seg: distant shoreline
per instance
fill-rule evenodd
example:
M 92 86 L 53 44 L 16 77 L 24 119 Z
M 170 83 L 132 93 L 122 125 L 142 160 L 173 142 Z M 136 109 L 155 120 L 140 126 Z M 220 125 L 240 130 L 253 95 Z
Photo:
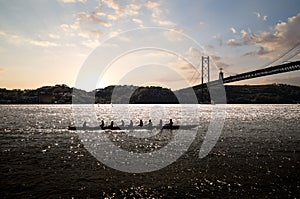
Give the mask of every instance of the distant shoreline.
M 110 86 L 90 92 L 69 87 L 66 85 L 57 85 L 53 86 L 45 86 L 37 89 L 27 90 L 13 89 L 15 90 L 0 89 L 0 104 L 70 104 L 74 101 L 79 104 L 86 104 L 86 102 L 95 102 L 95 104 L 175 104 L 179 104 L 177 97 L 172 90 L 160 87 L 148 87 L 126 86 Z M 269 84 L 267 85 L 225 85 L 227 104 L 300 104 L 300 87 L 296 86 L 281 84 Z M 202 90 L 198 85 L 192 88 L 198 100 L 198 104 L 210 104 L 210 96 L 205 86 L 202 96 Z M 124 94 L 117 96 L 120 97 L 112 101 L 110 100 L 115 88 L 121 89 Z M 131 94 L 129 101 L 124 101 L 123 96 L 127 93 Z M 185 88 L 174 92 L 177 93 L 184 92 Z M 194 102 L 185 104 L 196 104 Z M 76 95 L 72 94 L 75 90 Z

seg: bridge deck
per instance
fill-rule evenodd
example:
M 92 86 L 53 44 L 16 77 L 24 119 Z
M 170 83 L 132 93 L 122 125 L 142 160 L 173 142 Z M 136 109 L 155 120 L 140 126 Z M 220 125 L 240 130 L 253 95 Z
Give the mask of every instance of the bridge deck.
M 253 71 L 239 74 L 237 75 L 228 77 L 223 79 L 224 84 L 225 83 L 228 83 L 238 81 L 254 78 L 270 75 L 287 72 L 298 70 L 300 70 L 300 61 L 293 61 L 295 62 L 291 62 L 278 65 L 266 68 Z
M 286 63 L 281 64 L 279 65 L 273 66 L 266 68 L 252 71 L 243 73 L 236 75 L 224 78 L 223 81 L 224 84 L 238 81 L 250 79 L 259 77 L 271 75 L 276 74 L 293 71 L 298 70 L 300 70 L 300 60 L 297 60 L 297 61 Z M 217 80 L 209 82 L 209 85 L 214 85 L 219 84 L 222 82 L 220 80 Z M 205 85 L 206 84 L 202 85 L 198 85 L 201 87 Z

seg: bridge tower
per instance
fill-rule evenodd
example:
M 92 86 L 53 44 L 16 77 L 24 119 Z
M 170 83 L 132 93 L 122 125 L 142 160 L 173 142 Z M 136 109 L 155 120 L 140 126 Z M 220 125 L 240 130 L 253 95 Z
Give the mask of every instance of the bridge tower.
M 209 56 L 202 56 L 202 61 L 201 72 L 201 76 L 202 90 L 201 88 L 202 96 L 202 103 L 204 103 L 204 83 L 209 83 L 210 81 L 210 67 Z M 208 90 L 208 87 L 207 88 Z
M 202 86 L 205 82 L 206 83 L 210 82 L 210 67 L 209 56 L 202 56 L 202 60 L 201 73 L 201 80 Z

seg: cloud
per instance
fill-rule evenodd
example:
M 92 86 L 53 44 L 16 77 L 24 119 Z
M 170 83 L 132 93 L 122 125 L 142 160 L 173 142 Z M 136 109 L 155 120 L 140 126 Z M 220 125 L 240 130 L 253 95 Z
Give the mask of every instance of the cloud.
M 81 33 L 80 31 L 79 36 L 86 38 L 99 38 L 102 34 L 102 32 L 101 31 L 93 30 L 81 30 Z
M 145 5 L 145 7 L 150 8 L 148 9 L 153 9 L 158 7 L 161 5 L 157 2 L 149 1 L 147 1 Z
M 201 26 L 205 25 L 205 22 L 201 21 L 199 23 L 200 27 Z
M 231 27 L 233 28 L 230 28 L 230 29 L 233 34 L 237 34 L 235 33 L 237 32 L 235 28 Z
M 59 27 L 59 32 L 49 32 L 44 35 L 38 35 L 37 39 L 33 37 L 29 38 L 24 38 L 18 35 L 10 36 L 11 43 L 18 44 L 25 43 L 36 46 L 45 47 L 51 47 L 60 46 L 59 41 L 67 41 L 71 42 L 75 39 L 79 39 L 79 45 L 90 46 L 96 46 L 97 42 L 101 36 L 106 35 L 110 36 L 117 33 L 116 32 L 112 32 L 108 29 L 115 23 L 121 23 L 120 18 L 130 22 L 131 22 L 137 26 L 142 27 L 144 26 L 144 22 L 141 17 L 142 16 L 141 9 L 150 11 L 150 20 L 157 25 L 167 27 L 172 27 L 176 25 L 173 21 L 166 19 L 163 15 L 168 12 L 162 8 L 162 1 L 147 1 L 143 4 L 135 0 L 122 1 L 114 0 L 96 0 L 99 4 L 91 10 L 85 11 L 80 11 L 75 14 L 75 18 L 73 22 L 61 24 Z M 88 0 L 58 0 L 64 3 L 86 3 Z M 181 38 L 168 35 L 170 39 L 177 40 Z M 4 36 L 8 37 L 5 32 L 0 31 L 0 37 Z
M 253 14 L 255 14 L 258 19 L 262 19 L 263 21 L 267 21 L 267 16 L 266 15 L 262 15 L 262 14 L 257 12 L 253 12 Z
M 70 26 L 67 24 L 61 24 L 60 27 L 62 30 L 67 31 L 68 30 Z
M 74 37 L 79 36 L 86 39 L 85 43 L 94 43 L 90 40 L 99 39 L 99 37 L 103 35 L 103 28 L 111 27 L 113 23 L 111 23 L 106 19 L 107 15 L 103 13 L 101 8 L 97 6 L 93 12 L 81 12 L 77 13 L 75 21 L 71 24 L 62 24 L 61 23 L 60 28 L 64 33 L 64 35 L 70 37 Z M 57 36 L 54 34 L 47 35 L 51 38 L 55 38 Z M 93 45 L 83 45 L 86 46 L 95 46 Z
M 245 53 L 244 56 L 260 56 L 269 55 L 267 54 L 271 53 L 271 51 L 261 46 L 260 46 L 258 50 L 257 51 L 253 51 Z
M 119 10 L 120 8 L 119 4 L 114 0 L 102 0 L 99 2 L 101 2 L 107 6 L 108 7 L 114 10 Z
M 142 25 L 143 25 L 143 21 L 142 20 L 137 18 L 133 18 L 132 20 L 135 24 Z
M 89 23 L 93 25 L 101 25 L 105 27 L 109 27 L 113 25 L 112 24 L 105 20 L 99 18 L 97 14 L 98 13 L 90 13 L 84 12 L 80 12 L 79 14 L 78 12 L 78 16 L 77 20 L 78 20 L 80 24 L 87 23 Z
M 235 40 L 237 39 L 230 39 L 227 41 L 227 45 L 232 46 L 240 46 L 243 45 Z
M 65 3 L 75 3 L 80 2 L 81 3 L 85 3 L 88 1 L 86 0 L 62 0 L 64 4 Z
M 130 0 L 125 2 L 116 0 L 98 0 L 99 4 L 93 10 L 81 12 L 77 12 L 75 21 L 71 24 L 62 24 L 60 27 L 63 31 L 65 36 L 74 37 L 79 36 L 85 39 L 85 46 L 94 46 L 93 41 L 103 35 L 113 35 L 117 32 L 105 32 L 115 23 L 121 23 L 120 19 L 124 19 L 127 23 L 129 21 L 140 27 L 144 27 L 144 22 L 141 18 L 141 8 L 146 9 L 150 11 L 151 21 L 157 25 L 165 27 L 172 27 L 176 25 L 173 21 L 165 19 L 163 16 L 163 14 L 168 12 L 162 9 L 161 1 L 147 1 L 143 4 L 139 2 L 134 0 Z M 47 36 L 52 39 L 56 39 L 55 33 Z M 168 35 L 168 39 L 177 40 L 181 38 L 176 38 Z M 79 1 L 80 0 L 67 0 L 71 3 Z
M 261 18 L 261 14 L 257 12 L 253 12 L 253 14 L 254 14 L 258 17 L 256 18 Z
M 255 43 L 254 39 L 254 35 L 251 32 L 251 30 L 248 30 L 248 32 L 245 30 L 241 30 L 241 37 L 240 41 L 238 41 L 235 39 L 230 39 L 227 41 L 227 45 L 232 46 L 237 46 L 250 45 Z
M 131 16 L 135 16 L 139 15 L 139 10 L 140 10 L 142 6 L 141 4 L 137 4 L 131 3 L 126 5 L 122 5 L 118 4 L 118 2 L 114 0 L 100 0 L 101 3 L 114 12 L 112 13 L 107 15 L 107 19 L 112 20 L 118 20 L 118 19 L 127 17 Z
M 235 39 L 230 39 L 227 41 L 227 45 L 232 46 L 239 46 L 255 44 L 255 40 L 254 35 L 250 31 L 248 32 L 244 30 L 241 30 L 241 36 L 239 40 Z
M 210 57 L 215 64 L 215 66 L 219 69 L 225 69 L 231 66 L 230 65 L 230 64 L 227 63 L 223 61 L 222 60 L 221 62 L 222 58 L 223 57 L 214 54 L 210 55 Z
M 0 31 L 0 36 L 6 36 L 6 33 L 4 31 Z
M 194 67 L 196 66 L 194 66 L 190 63 L 184 60 L 179 58 L 177 62 L 175 63 L 173 63 L 173 67 L 175 67 L 181 70 L 194 70 Z
M 1 36 L 5 38 L 4 42 L 5 41 L 6 42 L 17 46 L 22 45 L 26 42 L 27 44 L 28 40 L 28 39 L 15 34 L 13 34 L 6 32 L 1 32 L 4 33 L 0 35 Z
M 53 39 L 59 39 L 61 37 L 59 35 L 55 34 L 48 34 L 48 38 L 49 37 Z
M 56 47 L 60 45 L 57 43 L 46 40 L 38 40 L 29 38 L 21 35 L 13 34 L 6 32 L 0 32 L 0 36 L 1 36 L 5 37 L 5 41 L 8 43 L 18 46 L 24 46 L 30 45 L 42 47 Z M 49 35 L 48 36 L 49 38 Z
M 204 55 L 203 51 L 200 49 L 193 47 L 191 47 L 189 48 L 187 53 L 188 57 L 192 58 L 196 58 L 198 59 L 203 55 Z
M 230 65 L 224 62 L 215 62 L 216 66 L 220 69 L 223 68 L 221 69 L 225 69 L 229 67 Z
M 155 22 L 159 25 L 164 26 L 174 26 L 177 24 L 169 20 L 158 20 Z
M 203 47 L 207 50 L 212 50 L 216 48 L 212 45 L 206 45 Z
M 241 37 L 238 39 L 230 39 L 227 41 L 227 45 L 232 46 L 238 46 L 253 45 L 257 43 L 258 41 L 258 37 L 250 31 L 241 30 Z M 266 35 L 265 33 L 262 33 L 262 37 L 263 35 L 266 39 L 268 36 L 270 40 L 272 36 L 271 34 Z
M 205 56 L 204 50 L 202 48 L 194 47 L 190 47 L 185 54 L 185 56 L 186 60 L 180 59 L 178 59 L 178 61 L 177 65 L 181 67 L 178 67 L 183 70 L 193 71 L 196 68 L 200 66 L 201 58 L 204 54 Z
M 265 31 L 257 34 L 251 33 L 250 29 L 249 31 L 242 30 L 240 38 L 236 39 L 230 39 L 227 41 L 227 45 L 232 46 L 256 45 L 261 47 L 258 52 L 260 55 L 264 55 L 270 53 L 286 48 L 287 49 L 291 48 L 300 42 L 300 12 L 298 15 L 288 18 L 287 22 L 281 22 L 277 23 L 271 31 Z
M 300 41 L 300 30 L 299 32 L 300 26 L 300 13 L 296 16 L 290 17 L 287 22 L 282 22 L 278 23 L 275 27 L 276 32 L 270 37 L 269 34 L 271 33 L 266 33 L 264 38 L 263 36 L 261 40 L 260 41 L 261 43 L 265 42 L 275 46 L 278 47 L 283 44 L 284 45 L 289 47 L 293 46 Z
M 4 68 L 1 68 L 0 66 L 0 73 L 4 72 Z
M 72 37 L 76 38 L 78 36 L 85 40 L 80 41 L 81 44 L 88 47 L 93 47 L 98 45 L 98 41 L 100 36 L 104 35 L 106 30 L 111 27 L 115 20 L 119 20 L 122 18 L 133 17 L 132 22 L 139 24 L 139 27 L 143 25 L 141 20 L 134 16 L 138 15 L 142 5 L 133 3 L 122 4 L 118 1 L 114 0 L 98 0 L 99 4 L 92 11 L 77 12 L 75 21 L 71 24 L 64 24 L 60 25 L 61 30 L 63 30 L 65 36 Z M 107 32 L 106 36 L 107 35 L 116 34 L 116 31 L 113 32 Z M 53 36 L 48 35 L 53 39 Z M 134 2 L 133 0 L 129 2 Z
M 46 47 L 55 47 L 59 46 L 58 44 L 53 42 L 47 41 L 30 40 L 29 39 L 29 43 L 35 45 L 35 46 Z
M 150 11 L 152 12 L 151 17 L 152 17 L 152 21 L 156 24 L 161 26 L 172 27 L 176 26 L 176 23 L 170 20 L 164 20 L 162 16 L 163 12 L 161 8 L 160 9 L 161 5 L 159 2 L 147 1 L 144 6 Z
M 163 33 L 164 37 L 169 40 L 169 41 L 174 42 L 182 41 L 183 37 L 184 36 L 180 33 L 182 33 L 185 31 L 182 29 L 170 29 L 172 30 L 164 31 Z
M 214 61 L 218 61 L 221 60 L 221 57 L 216 55 L 210 55 L 210 56 Z
M 87 40 L 82 42 L 81 44 L 86 47 L 91 48 L 95 48 L 100 45 L 100 44 L 99 40 L 95 40 L 89 39 Z

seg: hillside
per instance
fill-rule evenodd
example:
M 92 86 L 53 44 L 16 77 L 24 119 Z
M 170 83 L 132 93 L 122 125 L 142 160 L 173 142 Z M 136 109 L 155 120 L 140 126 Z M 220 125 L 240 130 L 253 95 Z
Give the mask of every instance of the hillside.
M 74 88 L 71 88 L 65 85 L 57 85 L 53 86 L 46 86 L 32 90 L 14 90 L 0 89 L 0 104 L 50 104 L 54 103 L 59 104 L 69 104 L 73 102 L 78 103 L 83 103 L 92 102 L 103 104 L 107 104 L 112 103 L 116 104 L 120 103 L 141 104 L 171 104 L 178 103 L 178 100 L 175 94 L 179 93 L 183 95 L 186 89 L 179 90 L 174 92 L 167 88 L 155 87 L 118 86 L 110 86 L 102 89 L 98 89 L 91 92 L 88 92 Z M 240 85 L 236 86 L 230 85 L 225 87 L 227 99 L 227 103 L 232 104 L 291 104 L 300 103 L 300 87 L 280 84 L 273 84 L 269 85 Z M 202 98 L 202 89 L 198 86 L 193 87 L 199 103 L 210 103 L 209 93 L 207 92 L 207 88 L 204 88 L 204 94 Z

